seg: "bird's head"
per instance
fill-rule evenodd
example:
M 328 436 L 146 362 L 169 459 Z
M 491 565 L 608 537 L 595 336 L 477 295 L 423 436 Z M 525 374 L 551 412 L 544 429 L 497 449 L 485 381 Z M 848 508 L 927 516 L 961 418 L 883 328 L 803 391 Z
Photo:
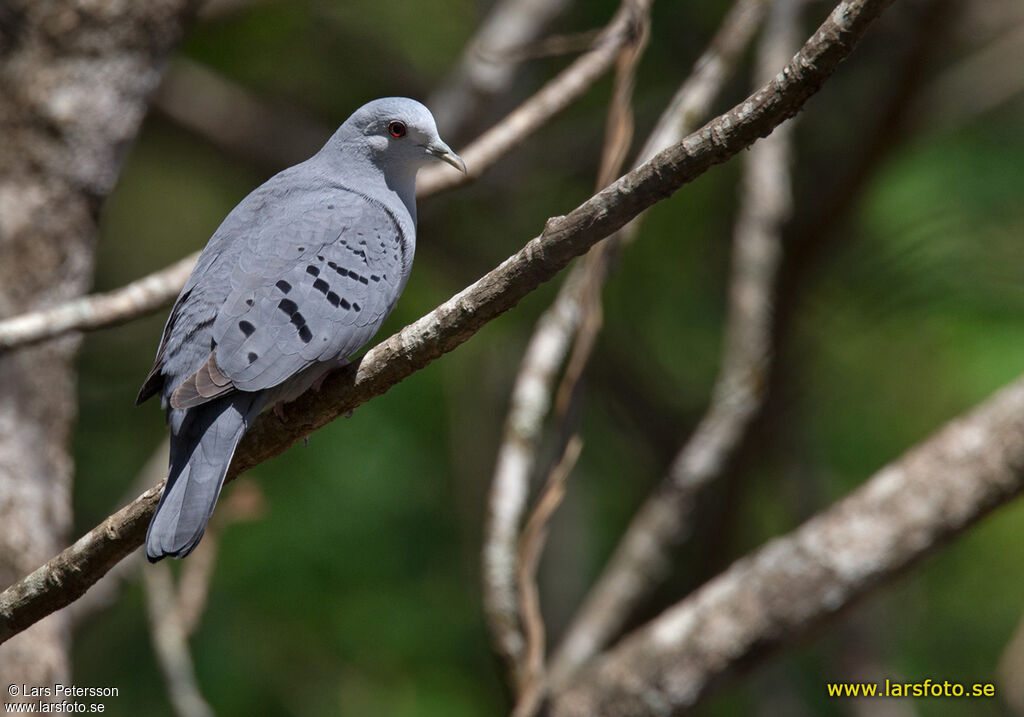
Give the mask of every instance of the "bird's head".
M 406 98 L 384 98 L 369 102 L 354 112 L 341 128 L 347 140 L 362 144 L 373 162 L 386 172 L 393 171 L 403 174 L 412 172 L 435 160 L 441 160 L 465 173 L 466 167 L 462 159 L 440 138 L 432 115 L 426 107 L 417 101 Z

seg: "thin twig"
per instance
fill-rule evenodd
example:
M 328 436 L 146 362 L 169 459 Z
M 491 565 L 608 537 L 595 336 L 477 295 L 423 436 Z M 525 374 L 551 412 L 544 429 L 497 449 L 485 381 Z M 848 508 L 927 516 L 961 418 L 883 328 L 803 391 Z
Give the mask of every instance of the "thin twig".
M 663 580 L 669 565 L 669 550 L 690 534 L 695 497 L 721 475 L 763 404 L 773 346 L 772 321 L 782 229 L 791 212 L 789 123 L 778 127 L 770 137 L 754 145 L 745 156 L 742 202 L 734 233 L 734 252 L 724 350 L 709 409 L 679 453 L 660 487 L 643 503 L 599 578 L 570 625 L 552 661 L 552 679 L 561 684 L 619 633 L 642 599 Z M 789 60 L 798 42 L 795 0 L 776 0 L 759 54 L 756 83 L 771 77 Z
M 858 41 L 891 0 L 844 0 L 777 77 L 748 98 L 641 167 L 624 176 L 564 216 L 549 219 L 543 232 L 502 264 L 428 314 L 368 351 L 360 361 L 330 376 L 318 392 L 309 392 L 295 401 L 286 424 L 271 413 L 260 416 L 243 439 L 228 472 L 229 479 L 286 450 L 292 444 L 386 390 L 456 347 L 561 270 L 574 258 L 642 212 L 719 163 L 724 162 L 797 113 L 855 47 Z M 141 544 L 162 486 L 158 484 L 25 578 L 0 593 L 0 643 L 77 598 L 116 563 Z
M 563 454 L 549 475 L 542 492 L 522 531 L 519 541 L 516 574 L 526 645 L 523 668 L 520 673 L 517 703 L 512 717 L 531 717 L 535 714 L 546 691 L 545 661 L 546 653 L 545 628 L 541 611 L 536 574 L 547 536 L 547 528 L 552 516 L 564 497 L 566 482 L 579 457 L 582 447 L 582 439 L 577 434 L 567 442 Z

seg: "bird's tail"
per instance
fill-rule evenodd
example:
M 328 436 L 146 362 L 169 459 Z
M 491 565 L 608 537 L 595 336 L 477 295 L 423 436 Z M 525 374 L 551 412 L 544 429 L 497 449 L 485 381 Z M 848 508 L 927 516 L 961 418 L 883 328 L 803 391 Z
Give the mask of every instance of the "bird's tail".
M 164 491 L 148 529 L 145 554 L 151 563 L 168 556 L 180 558 L 189 554 L 201 539 L 211 516 L 237 445 L 262 406 L 257 396 L 241 393 L 219 399 L 187 410 L 171 410 L 172 431 L 169 474 Z

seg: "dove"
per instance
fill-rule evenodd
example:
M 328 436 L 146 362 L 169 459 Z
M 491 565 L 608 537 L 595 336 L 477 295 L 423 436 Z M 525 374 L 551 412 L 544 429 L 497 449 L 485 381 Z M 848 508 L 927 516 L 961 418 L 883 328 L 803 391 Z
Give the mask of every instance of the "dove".
M 352 114 L 315 156 L 272 177 L 236 205 L 213 234 L 169 314 L 153 365 L 138 394 L 137 405 L 160 393 L 172 439 L 167 482 L 147 532 L 146 555 L 150 561 L 189 555 L 203 537 L 239 441 L 262 409 L 296 399 L 370 340 L 393 309 L 410 275 L 416 240 L 415 180 L 418 168 L 439 160 L 466 172 L 464 161 L 440 139 L 431 112 L 419 102 L 405 98 L 384 98 L 367 103 Z

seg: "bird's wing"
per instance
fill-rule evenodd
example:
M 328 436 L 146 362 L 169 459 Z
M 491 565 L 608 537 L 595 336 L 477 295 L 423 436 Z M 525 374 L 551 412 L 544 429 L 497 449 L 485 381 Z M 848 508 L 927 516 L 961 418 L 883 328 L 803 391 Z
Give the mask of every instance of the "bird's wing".
M 173 391 L 171 406 L 186 409 L 235 390 L 257 391 L 276 387 L 316 363 L 334 361 L 352 354 L 374 335 L 396 302 L 404 282 L 403 268 L 411 263 L 402 254 L 413 244 L 404 237 L 394 209 L 352 191 L 334 188 L 290 198 L 286 208 L 255 230 L 241 251 L 233 252 L 210 271 L 209 281 L 220 282 L 229 289 L 223 303 L 217 307 L 205 361 Z

